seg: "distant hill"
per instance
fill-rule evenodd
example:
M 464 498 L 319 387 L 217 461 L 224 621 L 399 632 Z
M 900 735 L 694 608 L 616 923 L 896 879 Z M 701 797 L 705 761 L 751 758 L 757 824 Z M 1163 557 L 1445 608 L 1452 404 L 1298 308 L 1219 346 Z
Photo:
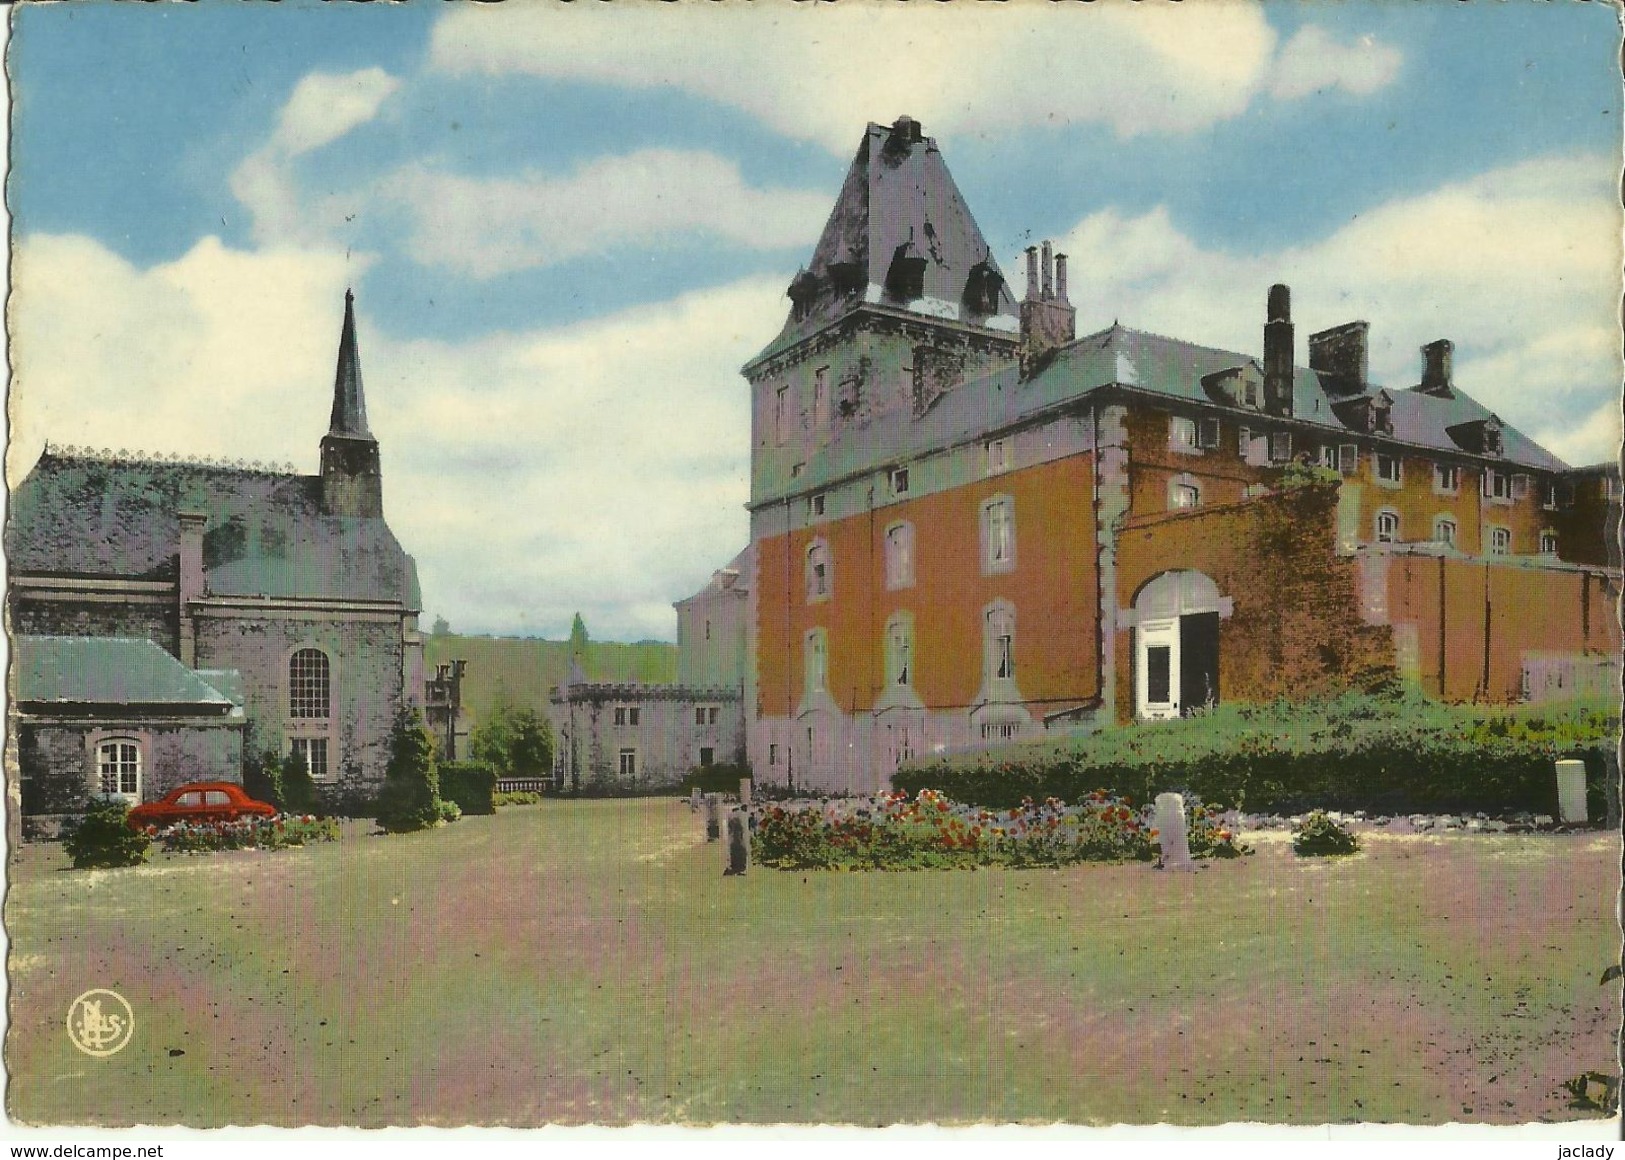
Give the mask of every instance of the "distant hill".
M 566 680 L 570 642 L 530 638 L 487 637 L 446 634 L 424 636 L 427 674 L 432 677 L 435 665 L 461 659 L 468 661 L 463 690 L 463 703 L 473 712 L 475 722 L 504 696 L 514 704 L 546 712 L 549 689 Z M 677 670 L 677 647 L 673 644 L 651 641 L 631 644 L 589 641 L 584 666 L 586 678 L 595 681 L 636 681 L 674 684 Z

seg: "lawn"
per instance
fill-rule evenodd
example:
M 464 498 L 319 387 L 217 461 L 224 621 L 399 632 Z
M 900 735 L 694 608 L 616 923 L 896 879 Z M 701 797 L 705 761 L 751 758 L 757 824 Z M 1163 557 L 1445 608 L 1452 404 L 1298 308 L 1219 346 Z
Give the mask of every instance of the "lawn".
M 1134 1122 L 1514 1122 L 1573 1119 L 1560 1083 L 1590 1069 L 1611 1072 L 1619 1002 L 1598 977 L 1618 952 L 1613 903 L 1619 840 L 1606 834 L 1372 837 L 1353 859 L 1296 860 L 1281 835 L 1261 835 L 1256 856 L 1181 875 L 1136 864 L 1030 871 L 721 874 L 723 855 L 683 803 L 646 799 L 523 806 L 423 834 L 381 838 L 352 827 L 340 843 L 282 852 L 163 858 L 137 870 L 71 872 L 58 845 L 27 845 L 13 861 L 5 915 L 10 938 L 9 1114 L 26 1124 L 352 1124 L 1005 1121 Z M 70 1001 L 90 987 L 111 987 L 130 1001 L 138 1024 L 128 1048 L 105 1060 L 79 1054 L 63 1030 Z

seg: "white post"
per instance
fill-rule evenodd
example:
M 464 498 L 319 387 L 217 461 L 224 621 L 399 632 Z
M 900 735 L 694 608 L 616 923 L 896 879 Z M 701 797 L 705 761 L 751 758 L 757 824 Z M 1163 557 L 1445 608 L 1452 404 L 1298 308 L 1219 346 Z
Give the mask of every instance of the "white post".
M 1589 821 L 1586 797 L 1585 765 L 1583 761 L 1570 759 L 1556 761 L 1556 773 L 1559 803 L 1559 818 L 1564 823 L 1585 823 Z
M 1155 803 L 1155 823 L 1159 832 L 1163 869 L 1194 870 L 1195 866 L 1189 852 L 1183 800 L 1181 794 L 1165 793 L 1157 796 Z
M 739 799 L 741 804 L 748 807 L 752 804 L 752 778 L 740 778 Z

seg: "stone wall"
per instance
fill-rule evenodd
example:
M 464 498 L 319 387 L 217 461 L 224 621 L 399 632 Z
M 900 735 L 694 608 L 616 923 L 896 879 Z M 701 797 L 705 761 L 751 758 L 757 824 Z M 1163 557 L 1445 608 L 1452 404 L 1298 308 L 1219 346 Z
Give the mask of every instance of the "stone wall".
M 635 793 L 676 786 L 701 761 L 703 749 L 710 749 L 712 764 L 736 763 L 745 760 L 743 703 L 737 690 L 634 684 L 571 685 L 569 699 L 557 693 L 550 699 L 548 715 L 556 743 L 555 773 L 562 791 L 590 794 Z M 635 774 L 630 778 L 620 775 L 622 749 L 635 754 Z M 696 721 L 697 709 L 706 710 L 704 724 Z M 637 724 L 632 723 L 630 710 L 637 709 Z M 710 721 L 711 708 L 717 709 L 715 723 Z
M 142 800 L 153 801 L 179 785 L 200 781 L 227 781 L 241 783 L 245 722 L 241 719 L 220 719 L 201 722 L 160 721 L 110 717 L 92 721 L 22 721 L 18 727 L 18 761 L 23 783 L 23 811 L 29 815 L 69 814 L 82 810 L 98 786 L 94 749 L 101 741 L 117 737 L 135 739 L 142 751 Z

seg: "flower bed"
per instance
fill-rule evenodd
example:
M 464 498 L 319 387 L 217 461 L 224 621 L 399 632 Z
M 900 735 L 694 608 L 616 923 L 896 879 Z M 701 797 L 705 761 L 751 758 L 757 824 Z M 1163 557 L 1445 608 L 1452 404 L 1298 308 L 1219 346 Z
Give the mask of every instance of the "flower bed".
M 1149 811 L 1134 809 L 1131 800 L 1096 791 L 1072 806 L 1052 797 L 1041 804 L 1028 799 L 1013 810 L 992 810 L 958 804 L 927 788 L 911 800 L 903 791 L 836 805 L 775 805 L 758 810 L 752 856 L 761 865 L 785 869 L 896 869 L 981 866 L 1052 867 L 1088 862 L 1152 861 L 1159 852 L 1158 833 L 1150 824 Z M 1248 852 L 1214 812 L 1200 805 L 1186 809 L 1190 849 L 1194 857 L 1234 857 Z
M 182 822 L 164 828 L 148 827 L 147 832 L 169 853 L 202 853 L 235 849 L 278 849 L 338 839 L 337 820 L 306 815 L 279 815 L 273 818 L 246 818 L 231 822 L 197 823 Z

